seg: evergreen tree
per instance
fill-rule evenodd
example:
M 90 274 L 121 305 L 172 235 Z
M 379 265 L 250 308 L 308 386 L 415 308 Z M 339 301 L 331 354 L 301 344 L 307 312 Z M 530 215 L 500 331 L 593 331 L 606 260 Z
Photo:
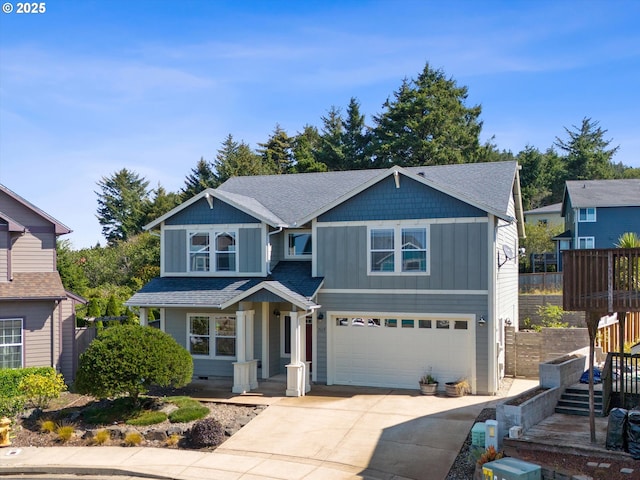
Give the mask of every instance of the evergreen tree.
M 404 80 L 392 99 L 386 99 L 383 113 L 374 117 L 375 126 L 373 132 L 372 151 L 376 165 L 383 167 L 393 165 L 411 166 L 465 163 L 477 161 L 480 153 L 479 137 L 482 125 L 478 120 L 481 113 L 481 106 L 466 107 L 465 103 L 467 96 L 467 87 L 459 87 L 453 79 L 447 79 L 442 70 L 434 70 L 427 64 L 416 80 Z
M 527 146 L 524 150 L 517 155 L 516 159 L 521 166 L 520 177 L 522 189 L 523 201 L 523 207 L 527 210 L 536 208 L 560 201 L 564 190 L 564 183 L 561 178 L 564 178 L 563 166 L 559 157 L 552 148 L 543 153 L 531 146 Z
M 262 157 L 253 152 L 246 142 L 236 142 L 231 134 L 229 134 L 218 151 L 214 165 L 217 184 L 222 184 L 228 179 L 234 176 L 266 175 L 275 173 L 272 165 L 263 163 Z
M 346 166 L 350 169 L 364 169 L 370 167 L 370 163 L 366 155 L 369 139 L 369 135 L 365 125 L 365 116 L 360 113 L 360 103 L 352 96 L 346 112 L 346 118 L 344 122 L 344 131 L 342 137 L 343 150 Z
M 598 122 L 584 117 L 580 127 L 573 126 L 573 131 L 565 127 L 565 131 L 569 137 L 566 141 L 556 137 L 555 146 L 567 154 L 564 158 L 566 175 L 565 180 L 582 180 L 609 179 L 615 177 L 615 170 L 611 160 L 620 146 L 608 149 L 612 140 L 605 140 L 604 136 L 607 131 L 600 128 Z
M 183 201 L 187 200 L 192 197 L 208 188 L 216 188 L 218 184 L 216 176 L 210 164 L 201 157 L 195 168 L 191 170 L 191 174 L 186 177 L 185 181 L 185 185 L 181 191 L 181 197 Z
M 98 219 L 102 227 L 102 233 L 110 244 L 124 240 L 142 231 L 149 200 L 148 182 L 133 172 L 123 168 L 110 177 L 104 177 L 97 183 L 102 192 L 95 192 L 98 196 Z
M 171 210 L 180 204 L 182 200 L 181 195 L 173 192 L 167 192 L 159 183 L 157 188 L 153 190 L 154 197 L 150 201 L 144 218 L 143 225 L 145 225 L 158 218 Z
M 323 124 L 320 137 L 320 146 L 317 155 L 317 161 L 325 164 L 329 171 L 344 170 L 348 169 L 343 145 L 344 127 L 340 109 L 332 105 L 326 116 L 321 117 Z
M 290 173 L 293 165 L 294 159 L 292 148 L 293 139 L 277 124 L 267 143 L 259 143 L 259 148 L 258 153 L 263 157 L 263 164 L 272 166 L 276 174 L 281 174 Z
M 295 165 L 292 169 L 292 173 L 323 172 L 328 170 L 326 164 L 316 161 L 316 153 L 320 144 L 320 136 L 317 128 L 306 124 L 303 131 L 296 136 L 293 141 L 293 153 L 295 161 Z

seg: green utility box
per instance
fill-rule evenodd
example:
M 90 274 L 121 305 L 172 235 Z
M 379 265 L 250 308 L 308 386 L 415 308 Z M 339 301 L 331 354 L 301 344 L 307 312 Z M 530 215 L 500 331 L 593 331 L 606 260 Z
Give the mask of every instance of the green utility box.
M 474 425 L 471 431 L 472 435 L 472 445 L 475 446 L 484 448 L 485 444 L 485 422 L 478 422 L 474 424 Z
M 495 461 L 487 463 L 483 465 L 483 480 L 541 480 L 542 477 L 541 466 L 510 457 L 506 457 Z

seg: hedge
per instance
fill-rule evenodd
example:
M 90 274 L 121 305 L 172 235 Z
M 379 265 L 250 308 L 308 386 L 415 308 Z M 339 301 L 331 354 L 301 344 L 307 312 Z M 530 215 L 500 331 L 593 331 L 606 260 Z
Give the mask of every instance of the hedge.
M 55 376 L 57 373 L 53 367 L 26 367 L 28 368 L 14 369 L 0 369 L 0 397 L 13 397 L 22 395 L 22 393 L 19 389 L 20 382 L 26 376 L 30 375 Z

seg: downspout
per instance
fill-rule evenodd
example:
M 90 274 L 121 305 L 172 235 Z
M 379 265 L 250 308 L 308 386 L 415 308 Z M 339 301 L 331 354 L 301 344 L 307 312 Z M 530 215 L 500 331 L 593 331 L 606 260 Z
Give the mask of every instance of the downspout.
M 496 315 L 497 275 L 496 248 L 498 228 L 495 216 L 490 215 L 489 219 L 493 221 L 494 228 L 488 229 L 489 239 L 490 260 L 489 261 L 489 291 L 487 331 L 488 337 L 488 370 L 489 374 L 487 388 L 489 394 L 495 394 L 497 391 L 497 384 L 496 380 L 497 374 L 497 358 L 496 335 Z
M 272 235 L 278 234 L 278 233 L 282 232 L 284 228 L 283 226 L 279 226 L 278 229 L 272 232 L 268 232 L 267 236 L 266 251 L 266 268 L 268 277 L 272 273 L 270 268 L 271 254 L 272 247 L 270 239 Z

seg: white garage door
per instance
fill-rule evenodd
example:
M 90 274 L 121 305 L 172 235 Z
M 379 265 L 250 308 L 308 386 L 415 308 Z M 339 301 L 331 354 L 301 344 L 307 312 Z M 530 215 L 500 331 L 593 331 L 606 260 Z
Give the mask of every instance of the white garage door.
M 375 317 L 350 313 L 346 314 L 333 314 L 330 321 L 332 329 L 329 366 L 329 383 L 353 385 L 391 387 L 415 389 L 421 376 L 430 370 L 441 384 L 461 378 L 467 378 L 473 387 L 475 374 L 475 352 L 474 335 L 475 321 L 473 315 L 439 315 L 429 316 L 383 315 Z

